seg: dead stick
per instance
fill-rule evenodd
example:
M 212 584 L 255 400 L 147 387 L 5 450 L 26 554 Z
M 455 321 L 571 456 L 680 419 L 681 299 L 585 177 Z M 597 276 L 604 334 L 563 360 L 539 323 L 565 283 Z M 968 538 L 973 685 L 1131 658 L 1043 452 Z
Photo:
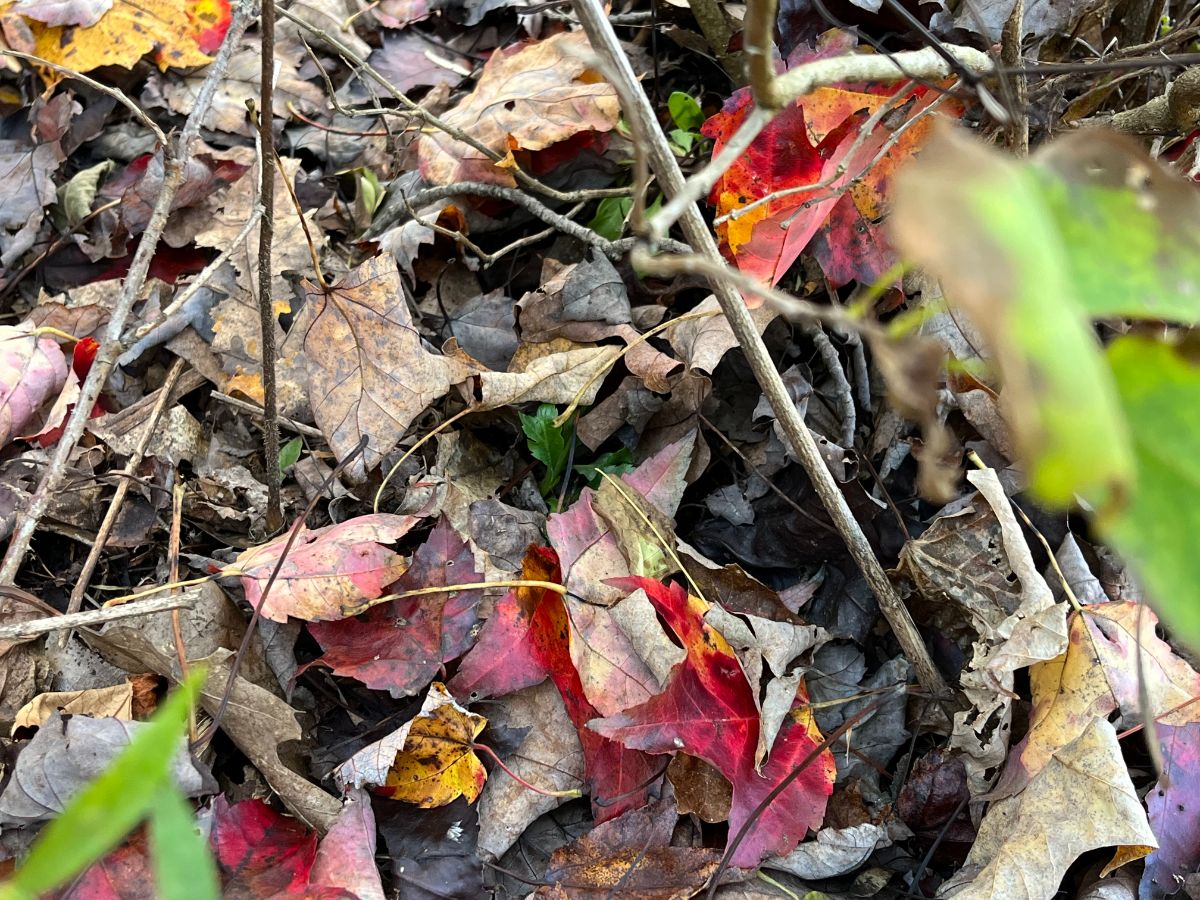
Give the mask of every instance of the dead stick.
M 259 121 L 260 149 L 260 203 L 263 210 L 258 251 L 258 303 L 261 333 L 261 355 L 264 415 L 262 421 L 264 448 L 264 472 L 268 494 L 266 517 L 266 531 L 272 535 L 283 527 L 283 518 L 280 492 L 281 476 L 279 469 L 279 426 L 277 421 L 276 348 L 272 290 L 273 274 L 272 253 L 274 214 L 274 186 L 273 89 L 275 62 L 275 0 L 262 0 L 260 25 L 261 35 L 261 75 Z
M 171 400 L 173 389 L 186 366 L 186 361 L 178 358 L 166 377 L 158 398 L 148 417 L 142 434 L 122 473 L 125 477 L 121 478 L 70 596 L 66 614 L 74 613 L 80 610 L 84 594 L 115 524 L 135 475 L 149 447 L 161 418 Z M 69 633 L 60 636 L 60 644 L 65 646 Z
M 181 608 L 193 608 L 202 595 L 198 587 L 180 593 L 119 606 L 73 613 L 33 620 L 18 624 L 0 626 L 0 640 L 12 640 L 29 638 L 56 631 L 92 626 L 130 617 L 169 611 Z
M 787 392 L 740 294 L 723 279 L 715 278 L 709 281 L 726 317 L 796 456 L 801 462 L 840 535 L 880 603 L 881 608 L 923 687 L 935 696 L 947 696 L 949 689 L 932 661 L 912 619 L 879 562 L 839 488 L 829 472 L 812 437 Z M 651 167 L 669 197 L 683 190 L 684 179 L 654 113 L 617 38 L 599 0 L 574 0 L 573 6 L 592 45 L 610 71 L 638 138 L 645 141 Z M 698 254 L 719 263 L 721 259 L 714 239 L 698 208 L 693 203 L 682 212 L 680 223 L 687 240 Z

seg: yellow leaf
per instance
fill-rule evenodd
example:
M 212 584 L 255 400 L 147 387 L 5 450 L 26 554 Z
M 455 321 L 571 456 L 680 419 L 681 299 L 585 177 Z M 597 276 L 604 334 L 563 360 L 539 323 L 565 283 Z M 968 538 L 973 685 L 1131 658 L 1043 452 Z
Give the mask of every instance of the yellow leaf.
M 448 805 L 461 795 L 471 803 L 479 796 L 487 777 L 486 769 L 472 749 L 474 740 L 486 725 L 486 719 L 459 706 L 440 683 L 434 682 L 430 690 L 430 700 L 439 694 L 441 703 L 428 711 L 424 709 L 411 723 L 403 749 L 397 754 L 381 793 L 426 808 Z
M 130 69 L 146 54 L 154 51 L 158 68 L 202 66 L 211 60 L 197 45 L 185 0 L 115 0 L 111 9 L 92 27 L 60 26 L 51 27 L 35 21 L 28 22 L 35 38 L 35 55 L 79 72 L 87 72 L 99 67 L 112 65 Z M 63 76 L 50 72 L 45 75 L 53 83 Z

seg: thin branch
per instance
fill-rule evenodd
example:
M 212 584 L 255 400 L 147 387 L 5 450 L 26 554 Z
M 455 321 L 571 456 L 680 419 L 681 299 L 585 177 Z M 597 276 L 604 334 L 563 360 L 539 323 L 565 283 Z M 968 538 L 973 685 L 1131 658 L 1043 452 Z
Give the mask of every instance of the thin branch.
M 205 116 L 228 67 L 234 51 L 252 18 L 253 0 L 240 0 L 235 5 L 229 29 L 198 93 L 192 112 L 188 117 L 172 152 L 170 143 L 164 145 L 164 176 L 158 197 L 118 296 L 114 301 L 101 348 L 81 389 L 79 399 L 27 508 L 19 517 L 0 568 L 0 584 L 13 584 L 27 552 L 34 532 L 66 472 L 69 459 L 82 435 L 91 411 L 116 363 L 122 349 L 121 337 L 133 306 L 143 286 L 174 200 Z
M 159 146 L 165 148 L 168 142 L 166 136 L 154 120 L 135 102 L 119 89 L 104 84 L 78 72 L 38 56 L 0 47 L 0 55 L 12 57 L 50 68 L 69 78 L 87 85 L 97 91 L 110 97 L 127 108 L 138 121 L 154 134 Z
M 131 486 L 135 482 L 126 476 L 120 480 L 70 596 L 66 612 L 70 614 L 80 611 L 84 595 Z M 122 473 L 127 476 L 135 475 L 156 433 L 159 422 L 171 401 L 173 390 L 186 366 L 186 362 L 178 358 L 169 371 L 163 384 L 159 390 L 159 396 L 147 418 L 137 445 L 130 456 Z M 61 643 L 65 644 L 70 633 L 61 636 Z M 85 408 L 90 411 L 91 405 Z
M 121 606 L 78 612 L 33 620 L 17 624 L 0 626 L 0 640 L 13 640 L 29 638 L 57 631 L 103 624 L 115 620 L 183 608 L 193 608 L 201 598 L 201 589 L 196 588 L 179 593 Z
M 258 305 L 261 340 L 261 361 L 264 407 L 262 426 L 264 457 L 264 473 L 268 495 L 265 522 L 267 533 L 274 534 L 282 528 L 281 474 L 279 468 L 279 439 L 276 364 L 277 353 L 273 304 L 273 288 L 274 268 L 272 258 L 274 227 L 275 153 L 273 122 L 273 92 L 275 73 L 275 0 L 262 0 L 260 21 L 261 51 L 259 122 L 259 201 L 263 212 L 260 223 L 258 255 Z M 297 213 L 303 219 L 302 210 Z
M 322 431 L 313 427 L 278 414 L 275 421 L 280 425 L 298 434 L 323 441 L 326 439 Z M 253 414 L 259 417 L 264 415 L 264 409 L 257 405 L 214 390 L 209 396 L 230 406 Z
M 950 693 L 923 643 L 910 614 L 896 592 L 827 467 L 816 444 L 795 407 L 741 297 L 725 278 L 711 279 L 715 295 L 795 455 L 799 459 L 853 557 L 879 601 L 880 606 L 923 686 L 937 697 Z M 664 190 L 672 196 L 684 189 L 684 179 L 673 153 L 599 0 L 574 0 L 574 7 L 595 51 L 625 85 L 623 95 L 634 99 L 625 113 L 638 139 L 645 142 L 651 166 Z M 686 239 L 704 260 L 721 266 L 721 258 L 713 236 L 698 208 L 691 204 L 679 219 Z M 843 68 L 834 80 L 864 80 L 860 70 L 848 74 Z M 987 56 L 971 50 L 975 62 L 992 66 Z M 889 61 L 891 78 L 899 70 Z

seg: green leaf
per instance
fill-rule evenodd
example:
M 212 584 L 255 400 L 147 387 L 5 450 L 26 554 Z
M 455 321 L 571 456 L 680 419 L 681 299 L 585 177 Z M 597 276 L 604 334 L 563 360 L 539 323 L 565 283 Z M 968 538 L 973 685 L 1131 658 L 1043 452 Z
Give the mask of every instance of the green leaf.
M 698 136 L 693 132 L 681 129 L 674 129 L 669 132 L 669 137 L 672 143 L 685 153 L 690 152 Z
M 283 474 L 299 460 L 303 445 L 301 438 L 295 437 L 284 444 L 279 453 L 279 465 L 280 473 Z
M 589 226 L 595 232 L 606 239 L 614 241 L 619 239 L 623 233 L 626 219 L 632 207 L 632 199 L 628 197 L 609 197 L 600 201 L 595 215 Z
M 1030 163 L 1016 161 L 956 131 L 944 131 L 929 142 L 922 154 L 897 177 L 894 188 L 892 226 L 897 245 L 942 280 L 947 300 L 963 309 L 985 338 L 1003 381 L 1002 400 L 1021 458 L 1028 463 L 1031 490 L 1045 504 L 1064 508 L 1080 495 L 1102 510 L 1129 493 L 1134 474 L 1133 452 L 1117 399 L 1116 387 L 1089 320 L 1081 286 L 1072 268 L 1064 264 L 1072 253 L 1046 200 L 1045 178 Z
M 111 161 L 107 160 L 77 173 L 66 183 L 57 189 L 58 205 L 63 217 L 63 223 L 67 229 L 79 224 L 89 214 L 101 181 L 116 165 Z
M 596 488 L 599 484 L 602 472 L 617 476 L 632 471 L 634 467 L 632 456 L 628 448 L 623 447 L 619 449 L 602 454 L 592 463 L 580 464 L 573 466 L 574 471 L 586 480 L 589 487 Z
M 1174 633 L 1192 648 L 1200 651 L 1200 553 L 1196 553 L 1195 542 L 1200 526 L 1200 367 L 1172 347 L 1139 336 L 1114 340 L 1107 353 L 1118 387 L 1120 400 L 1132 434 L 1137 470 L 1136 488 L 1125 507 L 1109 519 L 1099 519 L 1102 532 L 1133 567 L 1150 594 L 1155 610 Z
M 194 703 L 204 679 L 203 671 L 193 671 L 192 675 L 162 706 L 146 726 L 138 730 L 126 748 L 100 776 L 76 795 L 58 817 L 49 822 L 40 834 L 30 853 L 0 896 L 24 897 L 43 894 L 66 882 L 120 843 L 149 812 L 162 787 L 170 783 L 171 760 L 179 750 L 189 707 Z
M 150 821 L 150 847 L 155 879 L 156 896 L 165 900 L 219 900 L 220 890 L 217 869 L 206 841 L 197 829 L 191 806 L 174 785 L 168 783 L 161 786 L 152 806 Z
M 1100 130 L 1088 130 L 1057 139 L 1033 157 L 1031 170 L 1038 180 L 1040 205 L 1058 233 L 1077 301 L 1092 317 L 1126 317 L 1200 324 L 1200 192 L 1194 184 L 1159 166 L 1132 138 Z
M 687 93 L 675 91 L 671 94 L 668 100 L 668 109 L 672 119 L 678 128 L 690 132 L 698 131 L 705 119 L 702 109 L 698 101 Z
M 520 414 L 523 432 L 526 436 L 529 449 L 533 456 L 547 467 L 547 471 L 539 483 L 539 489 L 544 496 L 550 495 L 566 467 L 570 444 L 573 433 L 573 425 L 568 425 L 561 428 L 555 426 L 553 422 L 557 415 L 557 408 L 551 404 L 541 404 L 534 416 Z

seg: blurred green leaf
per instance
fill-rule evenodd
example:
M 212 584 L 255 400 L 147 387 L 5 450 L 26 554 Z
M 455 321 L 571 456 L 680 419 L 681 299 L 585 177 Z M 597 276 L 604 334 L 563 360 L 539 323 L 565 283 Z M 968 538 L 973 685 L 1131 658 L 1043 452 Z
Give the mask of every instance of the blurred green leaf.
M 596 213 L 589 225 L 591 229 L 604 238 L 614 241 L 619 239 L 624 231 L 625 221 L 632 207 L 632 199 L 628 197 L 609 197 L 601 200 L 598 205 Z
M 39 835 L 28 856 L 8 883 L 0 889 L 0 897 L 36 897 L 65 883 L 119 844 L 151 810 L 163 787 L 169 785 L 172 759 L 180 749 L 189 707 L 194 703 L 204 680 L 204 671 L 193 671 L 190 677 L 162 706 L 145 727 L 139 729 L 126 748 L 101 775 L 74 797 L 59 816 L 49 822 Z
M 668 99 L 668 109 L 672 119 L 678 128 L 690 132 L 697 132 L 703 123 L 705 119 L 702 109 L 698 101 L 687 93 L 677 91 L 672 93 Z
M 280 449 L 279 458 L 279 465 L 280 473 L 283 474 L 299 460 L 303 446 L 302 438 L 296 437 L 286 442 Z
M 176 787 L 168 782 L 161 786 L 151 808 L 149 841 L 155 878 L 156 895 L 163 900 L 219 900 L 220 890 L 217 869 L 207 843 L 197 828 L 192 808 Z

